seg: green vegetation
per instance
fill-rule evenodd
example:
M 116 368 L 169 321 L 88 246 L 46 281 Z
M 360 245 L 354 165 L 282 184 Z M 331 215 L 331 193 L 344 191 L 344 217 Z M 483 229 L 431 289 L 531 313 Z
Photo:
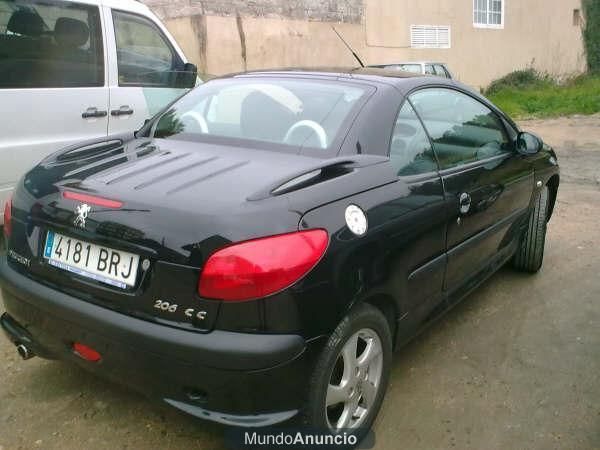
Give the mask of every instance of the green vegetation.
M 589 70 L 593 72 L 600 73 L 600 0 L 583 0 L 582 3 L 584 12 L 585 22 L 583 30 L 583 36 Z
M 549 117 L 578 114 L 588 115 L 600 112 L 600 74 L 582 75 L 560 83 L 545 74 L 541 74 L 533 69 L 527 69 L 513 72 L 502 78 L 493 82 L 484 94 L 511 117 L 518 118 Z
M 538 72 L 532 68 L 514 71 L 503 77 L 492 82 L 484 93 L 489 96 L 508 89 L 526 89 L 550 87 L 553 83 L 551 78 Z
M 592 114 L 600 112 L 600 0 L 582 0 L 584 23 L 582 30 L 583 39 L 586 52 L 589 74 L 579 76 L 559 83 L 550 76 L 538 72 L 532 68 L 515 71 L 493 82 L 488 88 L 485 93 L 493 102 L 510 115 L 517 118 L 544 117 L 551 117 L 576 114 Z

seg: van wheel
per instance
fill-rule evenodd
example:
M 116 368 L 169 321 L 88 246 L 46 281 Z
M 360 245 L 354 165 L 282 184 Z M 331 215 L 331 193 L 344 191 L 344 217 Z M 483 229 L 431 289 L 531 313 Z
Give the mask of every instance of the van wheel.
M 518 270 L 531 273 L 535 273 L 539 271 L 543 262 L 546 232 L 547 226 L 547 213 L 549 193 L 548 188 L 545 186 L 540 192 L 535 202 L 533 210 L 530 217 L 527 229 L 523 236 L 519 247 L 513 259 L 513 266 Z
M 340 323 L 329 339 L 319 358 L 310 381 L 308 399 L 304 414 L 305 425 L 318 430 L 327 430 L 332 434 L 350 432 L 360 440 L 370 429 L 381 406 L 389 379 L 392 348 L 392 339 L 389 325 L 384 315 L 376 308 L 367 304 L 359 304 Z

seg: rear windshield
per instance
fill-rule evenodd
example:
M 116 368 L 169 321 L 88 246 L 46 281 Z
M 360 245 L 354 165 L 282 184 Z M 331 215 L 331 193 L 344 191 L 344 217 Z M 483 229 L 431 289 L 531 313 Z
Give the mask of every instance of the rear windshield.
M 402 70 L 410 72 L 419 74 L 422 73 L 422 69 L 421 65 L 413 64 L 400 64 L 397 66 L 399 70 Z
M 420 74 L 422 73 L 422 66 L 419 64 L 396 64 L 394 65 L 386 66 L 386 68 L 391 69 L 406 71 L 408 72 Z
M 347 127 L 357 108 L 365 101 L 370 88 L 356 84 L 302 79 L 238 78 L 222 80 L 213 80 L 197 88 L 177 102 L 158 119 L 153 131 L 155 138 L 193 139 L 203 141 L 252 141 L 277 145 L 296 149 L 300 148 L 324 150 L 329 149 Z

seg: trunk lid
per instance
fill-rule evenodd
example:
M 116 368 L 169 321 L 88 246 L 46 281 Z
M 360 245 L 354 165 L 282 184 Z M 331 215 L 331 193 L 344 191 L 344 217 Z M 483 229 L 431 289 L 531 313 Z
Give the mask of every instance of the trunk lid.
M 108 208 L 91 204 L 84 232 L 91 238 L 107 238 L 142 246 L 155 253 L 155 258 L 172 263 L 200 267 L 206 255 L 199 255 L 196 250 L 200 246 L 206 249 L 206 240 L 219 237 L 218 245 L 222 246 L 224 241 L 238 241 L 267 233 L 287 232 L 297 227 L 299 213 L 289 212 L 285 197 L 266 197 L 258 201 L 248 200 L 252 194 L 296 171 L 312 167 L 318 159 L 308 157 L 256 150 L 186 142 L 154 141 L 134 141 L 100 155 L 83 154 L 81 158 L 54 158 L 45 161 L 29 173 L 25 180 L 25 188 L 36 197 L 36 208 L 31 215 L 36 222 L 58 227 L 63 230 L 80 233 L 81 229 L 75 226 L 76 209 L 82 202 L 63 198 L 63 192 L 68 191 L 98 196 L 124 203 L 120 208 Z M 269 213 L 268 221 L 263 214 Z
M 96 143 L 68 150 L 48 158 L 28 173 L 14 198 L 22 219 L 16 221 L 11 246 L 19 254 L 31 259 L 27 274 L 46 284 L 84 300 L 128 314 L 174 326 L 209 331 L 213 328 L 221 302 L 199 298 L 197 285 L 202 265 L 213 252 L 228 244 L 258 237 L 296 231 L 303 213 L 314 207 L 395 179 L 393 172 L 375 175 L 355 169 L 359 164 L 351 158 L 318 158 L 278 152 L 184 141 L 138 139 L 125 142 L 118 140 Z M 53 265 L 47 257 L 47 237 L 51 232 L 118 252 L 140 256 L 134 286 L 118 287 L 94 280 Z M 120 207 L 106 207 L 90 203 L 83 228 L 76 223 L 83 202 L 65 198 L 65 191 L 123 203 Z M 361 156 L 364 166 L 375 166 L 382 160 Z M 322 189 L 316 184 L 336 182 L 333 189 Z M 339 183 L 333 178 L 344 178 Z
M 297 229 L 300 213 L 289 209 L 285 196 L 265 198 L 259 201 L 248 201 L 250 195 L 287 174 L 315 164 L 319 159 L 272 152 L 186 142 L 152 141 L 145 139 L 123 143 L 115 141 L 48 158 L 26 175 L 17 196 L 18 205 L 28 204 L 28 221 L 23 221 L 12 242 L 18 254 L 31 256 L 30 276 L 79 298 L 135 316 L 176 326 L 204 330 L 212 329 L 219 307 L 219 302 L 202 299 L 197 295 L 197 282 L 203 262 L 211 253 L 229 243 L 269 234 L 289 232 Z M 139 255 L 138 275 L 134 286 L 118 287 L 81 276 L 50 264 L 46 254 L 46 240 L 49 232 L 125 253 Z M 64 198 L 65 191 L 122 202 L 122 207 L 114 208 L 91 204 L 83 228 L 75 224 L 82 202 Z

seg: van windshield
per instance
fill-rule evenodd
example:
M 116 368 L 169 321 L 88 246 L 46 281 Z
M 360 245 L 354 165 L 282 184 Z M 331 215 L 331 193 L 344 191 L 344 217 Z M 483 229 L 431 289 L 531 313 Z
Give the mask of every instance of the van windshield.
M 153 134 L 155 138 L 168 138 L 206 140 L 230 140 L 255 141 L 299 148 L 328 149 L 345 128 L 349 126 L 348 121 L 369 92 L 369 88 L 356 84 L 306 79 L 242 78 L 214 80 L 204 84 L 185 96 L 159 118 L 154 127 Z

